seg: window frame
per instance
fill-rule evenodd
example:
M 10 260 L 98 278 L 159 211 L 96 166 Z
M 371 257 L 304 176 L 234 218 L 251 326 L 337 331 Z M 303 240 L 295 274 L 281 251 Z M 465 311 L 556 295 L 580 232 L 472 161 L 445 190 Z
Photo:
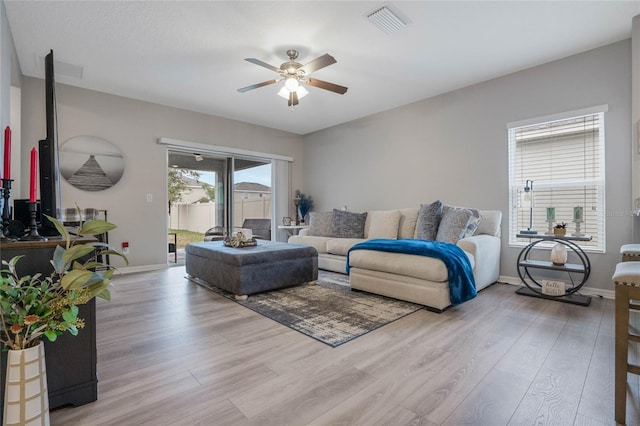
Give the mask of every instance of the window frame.
M 596 227 L 597 237 L 597 245 L 589 246 L 584 243 L 576 242 L 585 252 L 606 253 L 606 201 L 605 192 L 606 184 L 605 161 L 605 146 L 606 112 L 608 112 L 608 105 L 597 106 L 524 120 L 507 124 L 508 156 L 508 168 L 509 216 L 508 241 L 509 247 L 522 248 L 530 243 L 531 239 L 515 238 L 518 231 L 518 197 L 519 192 L 524 186 L 524 182 L 515 182 L 518 168 L 515 131 L 520 128 L 531 126 L 536 126 L 594 115 L 599 115 L 598 139 L 599 161 L 599 179 L 586 179 L 573 182 L 543 183 L 534 186 L 534 195 L 536 189 L 547 189 L 560 186 L 580 185 L 584 186 L 589 185 L 596 187 L 597 193 Z M 532 239 L 545 234 L 547 228 L 538 230 L 538 234 L 532 234 Z M 544 245 L 550 248 L 553 243 Z M 568 229 L 568 234 L 572 233 Z

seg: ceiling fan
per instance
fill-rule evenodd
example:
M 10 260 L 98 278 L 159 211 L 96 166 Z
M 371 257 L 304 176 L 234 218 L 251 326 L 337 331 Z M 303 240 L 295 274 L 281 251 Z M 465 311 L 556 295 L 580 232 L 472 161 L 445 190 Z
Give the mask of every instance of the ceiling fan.
M 282 63 L 279 68 L 271 65 L 255 58 L 246 58 L 245 60 L 273 71 L 280 74 L 281 78 L 274 79 L 241 88 L 236 90 L 242 93 L 258 88 L 276 83 L 283 80 L 286 82 L 283 87 L 278 93 L 278 95 L 288 100 L 288 106 L 292 107 L 298 104 L 300 99 L 308 94 L 308 92 L 301 83 L 327 90 L 340 94 L 346 93 L 348 88 L 343 86 L 317 79 L 308 77 L 308 75 L 314 72 L 337 62 L 331 55 L 325 54 L 303 65 L 295 61 L 298 56 L 298 50 L 291 49 L 286 51 L 289 61 Z

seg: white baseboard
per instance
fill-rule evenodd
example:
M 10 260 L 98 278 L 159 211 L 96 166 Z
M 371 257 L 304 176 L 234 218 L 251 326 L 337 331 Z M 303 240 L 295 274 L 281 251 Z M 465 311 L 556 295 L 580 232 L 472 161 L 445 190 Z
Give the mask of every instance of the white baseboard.
M 157 264 L 155 265 L 148 265 L 128 267 L 122 267 L 117 268 L 117 273 L 126 274 L 151 271 L 170 268 L 168 264 Z
M 597 297 L 601 297 L 607 299 L 615 299 L 615 292 L 612 290 L 607 290 L 595 288 L 587 287 L 582 287 L 578 293 L 589 296 Z M 503 276 L 499 276 L 498 282 L 516 286 L 523 286 L 520 278 L 516 277 Z
M 503 283 L 511 285 L 519 286 L 523 286 L 523 284 L 520 279 L 520 278 L 505 276 L 499 276 L 497 281 L 500 283 Z

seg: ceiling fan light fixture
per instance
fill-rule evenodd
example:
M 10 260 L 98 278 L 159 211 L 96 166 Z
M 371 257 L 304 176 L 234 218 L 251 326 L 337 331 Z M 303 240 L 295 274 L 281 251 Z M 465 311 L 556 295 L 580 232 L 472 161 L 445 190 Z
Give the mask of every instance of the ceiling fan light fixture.
M 284 86 L 279 90 L 280 91 L 276 94 L 286 100 L 290 99 L 289 98 L 289 90 Z
M 298 99 L 302 99 L 304 97 L 309 94 L 308 90 L 300 84 L 297 89 L 293 92 L 296 92 L 297 94 Z M 290 100 L 290 94 L 291 92 L 284 86 L 278 91 L 277 95 L 286 100 Z
M 301 85 L 296 90 L 298 97 L 298 99 L 301 99 L 310 93 Z
M 298 80 L 294 77 L 287 77 L 285 81 L 285 86 L 290 92 L 297 91 L 295 90 L 299 87 L 299 83 Z

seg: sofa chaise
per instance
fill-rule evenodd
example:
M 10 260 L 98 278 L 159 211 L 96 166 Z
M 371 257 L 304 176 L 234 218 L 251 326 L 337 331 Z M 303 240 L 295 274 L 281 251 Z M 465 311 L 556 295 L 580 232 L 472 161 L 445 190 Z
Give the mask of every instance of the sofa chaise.
M 443 241 L 453 243 L 464 251 L 472 267 L 476 290 L 480 290 L 497 281 L 500 267 L 500 232 L 502 212 L 494 210 L 483 211 L 445 206 L 438 201 L 431 204 L 424 204 L 419 208 L 366 212 L 360 218 L 363 223 L 362 235 L 349 234 L 328 223 L 336 217 L 329 216 L 347 214 L 339 211 L 315 213 L 310 214 L 310 227 L 301 231 L 299 235 L 291 236 L 288 242 L 312 246 L 318 251 L 318 268 L 341 273 L 347 272 L 347 253 L 357 243 L 372 239 L 419 239 Z M 451 305 L 447 267 L 440 259 L 410 254 L 385 252 L 374 250 L 354 250 L 349 255 L 350 288 L 404 300 L 424 305 L 436 311 L 441 311 Z M 466 216 L 460 214 L 460 210 L 467 210 Z

